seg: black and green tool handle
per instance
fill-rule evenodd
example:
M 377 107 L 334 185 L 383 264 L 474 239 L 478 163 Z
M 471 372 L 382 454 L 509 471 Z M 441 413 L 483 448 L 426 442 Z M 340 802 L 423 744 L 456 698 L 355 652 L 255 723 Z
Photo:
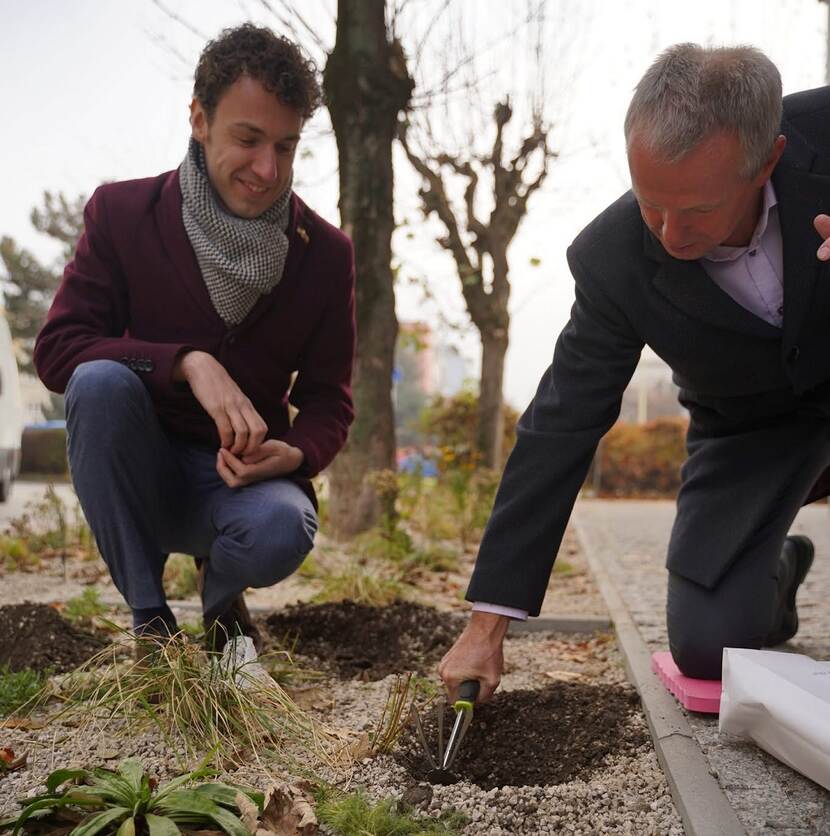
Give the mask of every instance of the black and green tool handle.
M 453 705 L 456 712 L 463 710 L 472 710 L 480 690 L 480 682 L 477 680 L 465 680 L 459 685 L 458 697 Z

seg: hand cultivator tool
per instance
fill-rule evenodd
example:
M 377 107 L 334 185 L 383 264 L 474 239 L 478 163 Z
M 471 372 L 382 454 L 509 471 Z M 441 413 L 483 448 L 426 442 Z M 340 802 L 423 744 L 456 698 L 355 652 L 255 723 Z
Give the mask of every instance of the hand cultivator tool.
M 459 778 L 450 769 L 457 755 L 462 741 L 472 721 L 474 704 L 480 689 L 480 683 L 476 680 L 466 680 L 459 686 L 459 697 L 454 703 L 455 717 L 446 749 L 444 747 L 444 736 L 443 731 L 445 703 L 439 704 L 437 713 L 438 729 L 438 759 L 434 758 L 425 736 L 420 717 L 413 705 L 412 714 L 418 739 L 431 767 L 426 777 L 431 783 L 449 785 L 457 782 Z

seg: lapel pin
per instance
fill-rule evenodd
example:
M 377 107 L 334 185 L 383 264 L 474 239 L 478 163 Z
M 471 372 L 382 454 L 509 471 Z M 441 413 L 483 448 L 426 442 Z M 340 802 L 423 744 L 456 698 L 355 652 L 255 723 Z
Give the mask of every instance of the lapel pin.
M 308 233 L 304 227 L 297 225 L 296 231 L 298 236 L 305 244 L 309 244 L 309 237 Z

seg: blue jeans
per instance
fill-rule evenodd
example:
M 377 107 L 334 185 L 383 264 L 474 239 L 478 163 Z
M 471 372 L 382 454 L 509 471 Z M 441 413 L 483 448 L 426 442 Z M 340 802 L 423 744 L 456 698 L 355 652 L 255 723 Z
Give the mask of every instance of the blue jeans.
M 215 471 L 216 450 L 179 441 L 164 433 L 147 390 L 137 374 L 118 362 L 101 360 L 78 365 L 66 389 L 68 453 L 71 474 L 79 500 L 116 587 L 134 611 L 165 606 L 162 574 L 169 552 L 182 552 L 207 559 L 203 597 L 205 621 L 218 617 L 246 587 L 268 587 L 294 572 L 311 549 L 318 519 L 310 499 L 294 482 L 279 478 L 231 489 Z

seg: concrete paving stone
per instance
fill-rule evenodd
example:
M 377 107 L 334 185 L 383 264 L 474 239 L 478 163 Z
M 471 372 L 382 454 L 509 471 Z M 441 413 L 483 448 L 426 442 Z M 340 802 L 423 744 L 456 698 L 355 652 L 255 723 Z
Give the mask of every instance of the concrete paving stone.
M 672 502 L 644 501 L 579 500 L 575 513 L 579 525 L 589 536 L 592 548 L 627 608 L 640 635 L 650 650 L 666 649 L 665 604 L 667 577 L 664 562 L 675 510 Z M 753 744 L 717 734 L 717 719 L 685 712 L 694 737 L 749 836 L 772 834 L 776 836 L 830 836 L 830 793 L 767 754 Z M 800 591 L 798 601 L 801 627 L 798 636 L 786 648 L 822 660 L 830 657 L 830 505 L 821 504 L 801 509 L 791 532 L 809 535 L 816 545 L 815 563 Z

